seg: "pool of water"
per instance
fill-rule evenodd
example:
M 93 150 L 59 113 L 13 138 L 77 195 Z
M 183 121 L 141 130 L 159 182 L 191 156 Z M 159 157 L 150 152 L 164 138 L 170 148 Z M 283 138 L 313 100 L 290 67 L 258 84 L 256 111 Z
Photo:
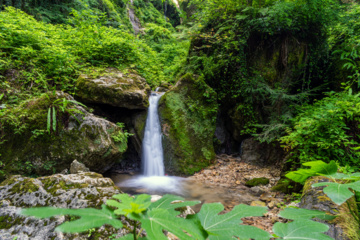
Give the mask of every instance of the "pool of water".
M 254 196 L 246 187 L 232 188 L 226 188 L 221 186 L 207 185 L 197 182 L 190 178 L 186 178 L 171 176 L 151 176 L 149 177 L 138 174 L 139 175 L 121 174 L 113 174 L 109 176 L 122 191 L 131 194 L 140 194 L 144 193 L 152 195 L 158 195 L 171 194 L 181 196 L 188 200 L 198 200 L 202 203 L 220 202 L 227 208 L 231 208 L 236 205 L 241 204 L 249 204 L 253 201 L 258 200 L 258 197 Z M 199 205 L 193 210 L 198 211 L 200 207 Z

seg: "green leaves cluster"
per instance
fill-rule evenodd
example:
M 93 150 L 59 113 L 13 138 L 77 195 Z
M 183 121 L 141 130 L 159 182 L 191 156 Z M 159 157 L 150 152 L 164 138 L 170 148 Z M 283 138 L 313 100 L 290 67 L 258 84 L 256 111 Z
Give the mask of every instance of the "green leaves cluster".
M 310 167 L 310 169 L 306 168 L 301 168 L 296 171 L 289 172 L 286 177 L 292 180 L 303 184 L 309 177 L 316 176 L 323 176 L 329 178 L 329 182 L 322 182 L 313 184 L 312 187 L 317 187 L 326 186 L 323 190 L 326 195 L 336 204 L 340 205 L 347 201 L 347 200 L 355 195 L 355 192 L 360 192 L 360 172 L 353 173 L 349 174 L 342 173 L 338 173 L 338 168 L 336 162 L 332 161 L 328 164 L 322 161 L 314 161 L 312 162 L 303 163 L 304 166 Z
M 71 215 L 81 217 L 73 222 L 66 222 L 56 228 L 56 230 L 69 233 L 80 232 L 106 224 L 118 229 L 124 227 L 130 232 L 117 240 L 138 239 L 166 240 L 167 238 L 162 231 L 166 230 L 172 233 L 181 239 L 204 239 L 230 239 L 234 237 L 245 239 L 265 240 L 274 237 L 278 239 L 295 239 L 328 240 L 333 239 L 322 233 L 328 230 L 328 226 L 322 223 L 318 223 L 311 221 L 312 217 L 324 220 L 330 220 L 334 218 L 322 212 L 303 209 L 285 209 L 280 214 L 281 217 L 293 220 L 291 223 L 275 223 L 273 230 L 275 234 L 272 236 L 264 230 L 251 226 L 241 225 L 242 221 L 241 218 L 253 216 L 262 216 L 266 211 L 266 207 L 255 207 L 244 205 L 235 206 L 232 211 L 225 214 L 218 214 L 225 209 L 222 204 L 218 203 L 204 204 L 199 213 L 193 215 L 189 215 L 185 218 L 179 217 L 181 207 L 196 205 L 201 202 L 195 201 L 184 201 L 183 198 L 171 195 L 166 195 L 154 202 L 151 202 L 151 196 L 144 194 L 132 197 L 125 194 L 114 195 L 112 199 L 107 201 L 107 206 L 103 205 L 101 210 L 89 208 L 90 209 L 58 209 L 50 207 L 41 208 L 25 209 L 21 210 L 22 215 L 44 218 L 60 215 Z M 124 216 L 133 223 L 132 229 L 127 227 L 119 220 L 120 216 Z M 143 235 L 142 230 L 146 230 L 146 237 L 140 237 Z M 141 229 L 139 233 L 135 232 L 141 224 Z
M 359 94 L 353 95 L 350 90 L 349 93 L 339 93 L 330 95 L 312 105 L 302 107 L 298 116 L 293 121 L 295 127 L 287 129 L 288 135 L 280 139 L 286 149 L 293 151 L 293 156 L 302 162 L 306 162 L 320 160 L 325 162 L 329 162 L 335 159 L 340 165 L 344 166 L 348 165 L 353 166 L 355 170 L 358 169 L 360 156 L 360 140 L 358 136 L 360 132 L 359 126 L 360 114 L 360 101 Z

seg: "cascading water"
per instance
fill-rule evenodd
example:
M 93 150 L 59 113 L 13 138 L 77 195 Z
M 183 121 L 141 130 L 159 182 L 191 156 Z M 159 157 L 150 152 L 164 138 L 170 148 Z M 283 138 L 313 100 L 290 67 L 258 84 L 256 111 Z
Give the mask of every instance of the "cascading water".
M 163 160 L 162 135 L 158 112 L 158 104 L 163 93 L 158 93 L 159 87 L 156 91 L 151 93 L 149 100 L 148 116 L 147 117 L 144 136 L 142 146 L 142 154 L 143 176 L 137 176 L 122 183 L 119 187 L 129 187 L 133 188 L 146 189 L 151 192 L 166 193 L 175 193 L 181 196 L 183 178 L 165 176 L 165 172 Z
M 146 176 L 164 176 L 163 150 L 161 137 L 162 139 L 161 128 L 158 113 L 158 104 L 160 99 L 163 94 L 153 92 L 150 97 L 149 100 L 148 116 L 147 117 L 144 137 L 142 145 L 142 159 L 144 174 Z

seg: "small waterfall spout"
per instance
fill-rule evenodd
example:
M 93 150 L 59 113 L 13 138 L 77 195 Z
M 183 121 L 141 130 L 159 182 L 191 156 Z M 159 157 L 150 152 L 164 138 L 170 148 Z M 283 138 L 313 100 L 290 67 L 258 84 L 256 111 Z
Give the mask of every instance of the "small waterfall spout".
M 164 176 L 163 150 L 162 145 L 162 139 L 161 128 L 158 113 L 158 104 L 160 99 L 163 94 L 159 93 L 152 92 L 149 101 L 148 115 L 147 117 L 144 137 L 142 145 L 142 160 L 144 171 L 144 176 Z

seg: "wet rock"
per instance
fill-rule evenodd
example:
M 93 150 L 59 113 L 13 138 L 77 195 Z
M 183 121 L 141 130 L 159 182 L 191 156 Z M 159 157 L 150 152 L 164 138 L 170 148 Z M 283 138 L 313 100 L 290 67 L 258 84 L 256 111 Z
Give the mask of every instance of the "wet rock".
M 253 138 L 248 138 L 250 139 L 246 139 L 242 142 L 241 149 L 241 159 L 246 162 L 260 166 L 282 164 L 281 163 L 285 156 L 283 149 L 279 145 L 275 144 L 260 143 Z
M 63 111 L 59 108 L 57 112 L 56 130 L 51 129 L 50 135 L 47 131 L 47 118 L 49 107 L 55 105 L 54 101 L 73 101 L 74 99 L 68 94 L 61 92 L 54 94 L 45 94 L 37 98 L 31 99 L 8 111 L 15 115 L 19 115 L 19 120 L 24 126 L 28 126 L 22 134 L 13 134 L 14 126 L 10 124 L 3 127 L 7 130 L 4 138 L 5 142 L 0 149 L 0 153 L 4 164 L 3 170 L 10 174 L 35 175 L 48 175 L 54 172 L 59 172 L 70 165 L 73 160 L 76 159 L 84 164 L 92 171 L 103 173 L 109 169 L 115 162 L 119 161 L 123 153 L 127 147 L 127 143 L 126 139 L 120 139 L 123 133 L 120 127 L 113 123 L 98 117 L 88 112 L 82 107 L 78 105 L 72 105 L 67 111 Z M 40 135 L 34 135 L 34 131 L 42 130 Z M 68 111 L 71 111 L 72 115 Z
M 318 210 L 328 212 L 326 213 L 337 215 L 335 219 L 329 222 L 322 221 L 318 220 L 320 222 L 326 223 L 330 228 L 326 234 L 333 238 L 337 240 L 356 240 L 360 239 L 358 234 L 359 228 L 359 224 L 355 220 L 351 214 L 349 214 L 350 211 L 348 205 L 345 203 L 340 206 L 331 201 L 331 199 L 322 191 L 323 187 L 312 188 L 311 185 L 320 182 L 327 182 L 332 181 L 325 177 L 318 176 L 320 177 L 313 177 L 307 180 L 304 187 L 303 191 L 303 195 L 300 203 L 300 207 L 313 210 Z M 352 209 L 356 211 L 357 215 L 357 209 L 356 202 L 354 196 L 348 200 L 348 202 Z
M 216 93 L 200 78 L 196 79 L 190 74 L 185 74 L 177 83 L 173 88 L 164 94 L 160 101 L 159 108 L 159 112 L 163 135 L 164 163 L 168 173 L 175 174 L 183 174 L 190 175 L 208 166 L 213 162 L 215 155 L 213 144 L 213 140 L 216 124 L 216 114 L 217 110 Z
M 71 163 L 70 168 L 70 172 L 71 174 L 75 174 L 83 172 L 90 172 L 89 168 L 88 168 L 84 165 L 86 164 L 80 163 L 76 160 L 75 160 Z
M 100 76 L 95 78 L 84 74 L 80 76 L 77 82 L 77 96 L 81 98 L 84 102 L 106 104 L 117 107 L 121 107 L 131 109 L 146 109 L 148 106 L 148 98 L 151 90 L 144 78 L 133 72 L 128 73 L 124 73 L 114 68 L 109 68 L 104 71 L 106 72 L 99 73 Z
M 78 208 L 93 207 L 98 208 L 114 195 L 122 192 L 114 185 L 111 179 L 104 178 L 99 174 L 91 172 L 84 173 L 64 175 L 58 174 L 46 177 L 35 178 L 28 178 L 17 175 L 11 177 L 0 184 L 0 238 L 3 240 L 13 240 L 15 236 L 22 240 L 32 240 L 53 239 L 57 240 L 68 239 L 88 239 L 88 233 L 80 234 L 65 234 L 54 231 L 55 227 L 64 222 L 69 220 L 69 217 L 62 216 L 54 217 L 47 219 L 39 219 L 21 216 L 18 212 L 23 208 L 49 206 L 67 208 Z M 119 237 L 123 235 L 125 231 L 106 226 L 94 231 L 100 237 L 97 239 L 107 239 L 114 234 Z
M 257 186 L 253 187 L 250 188 L 250 189 L 252 193 L 256 196 L 259 196 L 265 192 L 259 187 Z

